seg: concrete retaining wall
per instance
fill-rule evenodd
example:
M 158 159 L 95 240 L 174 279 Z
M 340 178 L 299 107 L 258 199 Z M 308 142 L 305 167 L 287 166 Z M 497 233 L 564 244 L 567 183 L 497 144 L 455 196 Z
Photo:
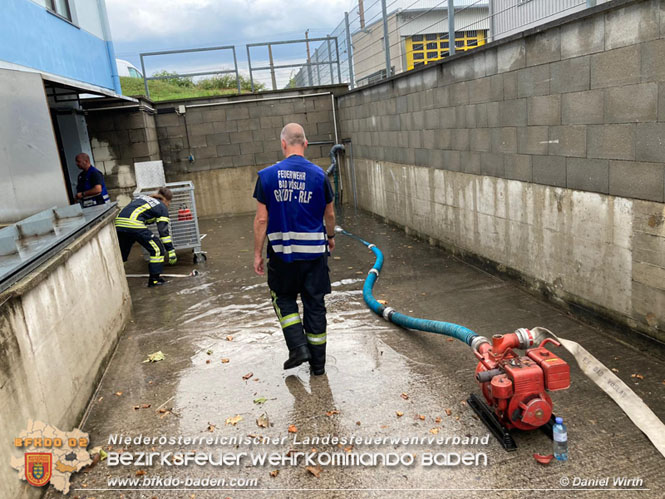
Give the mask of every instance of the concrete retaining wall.
M 339 98 L 341 135 L 351 137 L 357 162 L 359 205 L 452 247 L 476 254 L 551 289 L 555 295 L 610 316 L 665 341 L 665 204 L 665 152 L 663 139 L 665 129 L 665 0 L 625 1 L 617 0 L 535 30 L 450 59 L 446 61 Z
M 0 468 L 0 497 L 39 496 L 42 492 L 18 480 L 16 473 L 9 465 L 11 454 L 21 458 L 21 453 L 12 451 L 11 442 L 24 429 L 28 419 L 40 420 L 66 431 L 76 427 L 98 383 L 105 364 L 129 316 L 131 304 L 129 292 L 119 251 L 112 215 L 107 220 L 75 241 L 60 253 L 0 296 L 0 404 L 2 415 L 0 419 L 0 439 L 5 443 L 0 450 L 0 460 L 6 465 Z

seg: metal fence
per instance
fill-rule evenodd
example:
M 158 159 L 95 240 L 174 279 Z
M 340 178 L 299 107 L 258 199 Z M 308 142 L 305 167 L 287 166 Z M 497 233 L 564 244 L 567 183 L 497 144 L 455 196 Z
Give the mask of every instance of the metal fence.
M 373 0 L 367 1 L 359 0 L 357 6 L 350 12 L 344 12 L 344 18 L 329 36 L 337 40 L 342 82 L 349 83 L 351 87 L 367 84 L 447 57 L 461 51 L 466 51 L 539 25 L 610 0 Z M 321 44 L 314 50 L 308 63 L 302 66 L 294 78 L 297 87 L 338 83 L 337 75 L 320 63 L 332 57 L 327 42 Z M 308 73 L 313 66 L 321 69 L 314 80 L 309 79 Z
M 306 33 L 303 39 L 252 43 L 246 45 L 247 63 L 252 91 L 265 88 L 274 90 L 290 87 L 309 87 L 345 83 L 352 87 L 366 85 L 403 72 L 444 59 L 459 52 L 472 50 L 485 44 L 611 0 L 357 0 L 357 5 L 349 12 L 344 13 L 335 29 L 325 37 L 309 38 Z M 234 70 L 230 64 L 214 65 L 218 69 L 144 78 L 147 93 L 148 80 L 198 76 L 208 74 L 235 73 L 239 94 L 243 77 L 239 71 L 235 46 L 140 53 L 142 67 L 145 73 L 144 57 L 218 50 L 232 51 Z M 289 48 L 286 54 L 274 54 L 285 47 Z

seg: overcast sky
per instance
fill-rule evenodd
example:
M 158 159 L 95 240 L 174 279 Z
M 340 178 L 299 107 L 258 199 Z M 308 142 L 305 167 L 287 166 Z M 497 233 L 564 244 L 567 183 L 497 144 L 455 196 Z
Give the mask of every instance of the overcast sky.
M 225 45 L 236 45 L 241 70 L 246 70 L 246 43 L 303 38 L 306 29 L 310 30 L 309 37 L 320 37 L 331 33 L 344 18 L 344 12 L 357 5 L 356 0 L 106 0 L 116 54 L 117 58 L 126 59 L 140 67 L 138 55 L 141 52 Z M 153 58 L 145 71 L 150 74 L 159 69 L 173 70 L 176 66 L 183 67 L 183 72 L 195 71 L 197 66 L 206 66 L 214 60 L 187 56 L 179 59 Z M 304 47 L 284 48 L 277 49 L 274 58 L 293 63 Z M 230 53 L 224 54 L 219 52 L 214 55 L 229 63 Z M 261 58 L 258 48 L 256 58 Z M 252 60 L 256 56 L 253 49 Z

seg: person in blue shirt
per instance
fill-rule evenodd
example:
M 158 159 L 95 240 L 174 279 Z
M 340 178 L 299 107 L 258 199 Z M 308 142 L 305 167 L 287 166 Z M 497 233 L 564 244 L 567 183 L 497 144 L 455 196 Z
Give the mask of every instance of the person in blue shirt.
M 110 198 L 107 191 L 102 173 L 91 164 L 89 155 L 85 153 L 80 153 L 75 158 L 77 167 L 82 170 L 77 179 L 76 198 L 84 208 L 92 206 L 101 205 L 110 202 Z
M 308 144 L 304 130 L 299 124 L 289 123 L 283 129 L 280 136 L 282 151 L 285 159 L 258 172 L 254 195 L 258 203 L 254 223 L 254 271 L 259 275 L 265 275 L 263 252 L 264 242 L 268 240 L 268 280 L 273 306 L 282 329 L 290 356 L 284 364 L 284 369 L 291 369 L 309 360 L 311 374 L 325 375 L 327 331 L 325 295 L 331 292 L 327 255 L 334 249 L 335 224 L 334 197 L 327 175 L 321 168 L 305 159 L 304 154 Z M 297 301 L 299 294 L 303 303 L 303 316 L 301 321 Z
M 168 263 L 173 266 L 177 261 L 177 257 L 169 230 L 169 213 L 168 208 L 173 196 L 170 189 L 162 187 L 153 195 L 140 195 L 121 210 L 115 220 L 115 224 L 123 261 L 127 261 L 132 245 L 137 242 L 149 251 L 149 269 L 148 287 L 160 286 L 166 282 L 161 277 L 165 255 L 168 255 Z M 151 223 L 156 223 L 159 235 L 159 239 L 146 226 Z

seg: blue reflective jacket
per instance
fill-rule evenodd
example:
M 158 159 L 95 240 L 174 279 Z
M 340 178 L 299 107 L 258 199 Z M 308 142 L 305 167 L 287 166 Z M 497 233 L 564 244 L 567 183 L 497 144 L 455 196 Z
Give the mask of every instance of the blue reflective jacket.
M 80 173 L 78 177 L 77 188 L 77 192 L 84 192 L 91 189 L 96 185 L 101 184 L 102 189 L 100 194 L 81 199 L 81 203 L 83 207 L 87 207 L 91 206 L 100 205 L 110 202 L 110 198 L 106 188 L 102 173 L 93 166 L 91 165 L 88 170 Z
M 297 260 L 310 260 L 323 256 L 327 250 L 327 240 L 323 220 L 326 205 L 325 192 L 325 171 L 301 156 L 293 155 L 278 163 L 258 172 L 268 212 L 267 238 L 273 252 L 286 262 Z

